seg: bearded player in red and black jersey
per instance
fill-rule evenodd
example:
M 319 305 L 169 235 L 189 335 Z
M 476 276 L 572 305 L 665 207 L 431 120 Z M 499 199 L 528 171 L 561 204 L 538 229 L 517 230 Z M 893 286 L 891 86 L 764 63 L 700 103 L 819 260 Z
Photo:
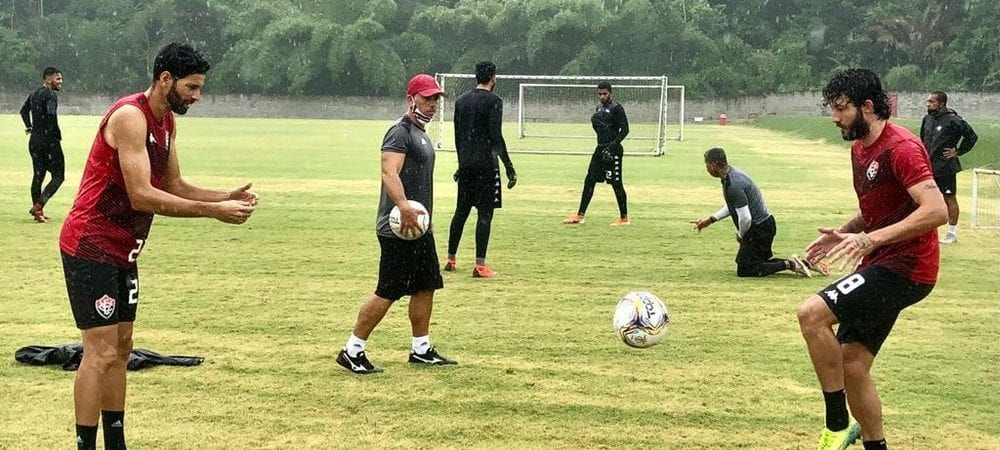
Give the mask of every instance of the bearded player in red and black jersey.
M 903 127 L 889 122 L 890 111 L 887 96 L 877 75 L 867 69 L 850 69 L 835 75 L 823 91 L 825 103 L 830 107 L 833 121 L 841 130 L 843 139 L 853 141 L 851 152 L 854 188 L 859 200 L 860 212 L 839 228 L 820 228 L 821 235 L 807 247 L 807 259 L 814 262 L 827 258 L 844 266 L 857 269 L 806 299 L 797 310 L 798 318 L 814 369 L 820 381 L 826 405 L 826 426 L 821 434 L 819 449 L 843 449 L 861 435 L 865 450 L 888 448 L 882 426 L 881 403 L 870 373 L 875 357 L 903 309 L 924 299 L 936 284 L 939 265 L 939 246 L 936 228 L 947 221 L 947 207 L 934 180 L 928 155 L 920 139 Z M 847 403 L 858 423 L 850 423 Z
M 125 366 L 132 347 L 132 335 L 139 294 L 136 261 L 145 245 L 154 214 L 178 217 L 207 217 L 234 224 L 244 223 L 253 212 L 258 198 L 249 184 L 228 192 L 205 189 L 192 184 L 181 176 L 176 153 L 174 114 L 185 114 L 190 106 L 200 99 L 209 65 L 197 51 L 187 45 L 172 43 L 161 49 L 154 60 L 152 85 L 145 91 L 121 98 L 111 106 L 101 121 L 86 164 L 77 196 L 61 231 L 60 246 L 69 299 L 77 327 L 82 331 L 84 355 L 75 379 L 74 396 L 78 449 L 94 449 L 99 418 L 103 419 L 105 449 L 125 449 L 124 416 L 126 385 Z

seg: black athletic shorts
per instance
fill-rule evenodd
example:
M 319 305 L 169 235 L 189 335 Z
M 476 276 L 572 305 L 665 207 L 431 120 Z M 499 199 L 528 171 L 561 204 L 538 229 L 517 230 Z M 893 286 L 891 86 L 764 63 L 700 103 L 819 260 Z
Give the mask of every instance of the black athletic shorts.
M 735 260 L 738 267 L 747 267 L 752 266 L 769 261 L 773 256 L 772 246 L 774 238 L 776 234 L 776 223 L 773 216 L 769 216 L 766 220 L 758 224 L 753 225 L 747 231 L 741 240 L 738 252 Z
M 876 355 L 890 332 L 899 314 L 903 309 L 924 299 L 932 290 L 934 285 L 916 283 L 901 277 L 885 268 L 873 265 L 862 268 L 837 280 L 818 293 L 838 319 L 840 323 L 837 333 L 837 337 L 840 343 L 858 342 L 866 346 L 872 354 Z
M 950 174 L 952 175 L 936 176 L 934 178 L 935 182 L 939 188 L 943 195 L 957 195 L 957 174 Z
M 410 241 L 395 237 L 378 236 L 381 251 L 378 284 L 374 294 L 391 301 L 395 301 L 406 295 L 412 295 L 419 291 L 440 289 L 444 286 L 432 233 L 428 233 L 418 239 Z
M 69 300 L 77 327 L 82 330 L 101 326 L 114 325 L 120 322 L 135 322 L 139 294 L 138 277 L 137 268 L 126 269 L 82 259 L 61 253 Z
M 598 145 L 593 154 L 588 167 L 588 176 L 596 182 L 610 183 L 621 182 L 622 178 L 623 147 L 619 144 L 613 144 L 608 146 Z
M 60 140 L 33 136 L 29 140 L 29 155 L 31 156 L 34 173 L 49 172 L 62 175 L 65 170 L 64 154 L 62 150 Z
M 502 207 L 502 193 L 499 167 L 494 168 L 471 168 L 461 169 L 458 173 L 458 187 L 457 200 L 458 204 L 470 205 L 480 209 L 492 208 L 496 209 Z

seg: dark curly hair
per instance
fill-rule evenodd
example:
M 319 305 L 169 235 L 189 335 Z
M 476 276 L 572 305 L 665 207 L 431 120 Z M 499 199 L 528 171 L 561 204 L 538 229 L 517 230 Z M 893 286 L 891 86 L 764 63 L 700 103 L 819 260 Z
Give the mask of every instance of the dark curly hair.
M 189 45 L 174 42 L 167 45 L 160 50 L 154 59 L 153 68 L 153 81 L 155 81 L 163 71 L 169 72 L 174 79 L 181 79 L 193 74 L 206 74 L 209 70 L 211 66 L 199 52 Z
M 890 117 L 890 107 L 888 97 L 877 74 L 868 69 L 853 68 L 845 70 L 838 73 L 833 77 L 823 90 L 824 106 L 829 106 L 842 96 L 846 96 L 850 103 L 860 108 L 866 100 L 871 100 L 874 106 L 874 114 L 880 119 L 885 120 Z

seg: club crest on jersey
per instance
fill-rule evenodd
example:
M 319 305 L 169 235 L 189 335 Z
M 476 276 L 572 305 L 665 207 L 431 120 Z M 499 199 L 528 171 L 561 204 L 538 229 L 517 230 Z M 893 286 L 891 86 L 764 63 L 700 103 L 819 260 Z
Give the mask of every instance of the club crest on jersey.
M 116 301 L 112 298 L 107 295 L 102 296 L 102 297 L 95 301 L 95 308 L 97 312 L 101 317 L 105 319 L 109 319 L 114 313 L 116 305 Z
M 879 161 L 872 161 L 868 167 L 866 173 L 866 175 L 869 181 L 873 181 L 878 173 L 879 165 Z

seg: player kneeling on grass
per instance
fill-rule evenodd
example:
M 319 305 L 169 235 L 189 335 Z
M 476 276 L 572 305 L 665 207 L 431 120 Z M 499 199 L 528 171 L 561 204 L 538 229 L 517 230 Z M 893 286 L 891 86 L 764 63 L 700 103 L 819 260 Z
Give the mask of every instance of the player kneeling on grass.
M 720 148 L 712 148 L 704 154 L 706 169 L 711 176 L 720 178 L 726 205 L 713 214 L 702 219 L 692 221 L 695 231 L 699 231 L 718 221 L 731 216 L 737 229 L 736 238 L 739 244 L 739 250 L 736 257 L 738 277 L 761 277 L 785 270 L 793 271 L 803 276 L 811 277 L 812 273 L 810 265 L 793 254 L 787 259 L 773 258 L 772 245 L 776 232 L 776 223 L 763 199 L 762 195 L 752 178 L 740 169 L 729 165 L 724 150 Z M 816 267 L 814 269 L 826 274 L 824 268 Z
M 421 237 L 413 240 L 405 240 L 392 233 L 388 218 L 394 206 L 400 209 L 400 228 L 403 235 L 419 235 L 416 209 L 409 205 L 408 199 L 423 204 L 429 215 L 433 210 L 433 174 L 436 152 L 424 129 L 436 112 L 439 97 L 444 93 L 433 77 L 420 73 L 409 81 L 407 91 L 408 111 L 390 127 L 384 138 L 381 149 L 381 190 L 376 223 L 376 233 L 381 248 L 378 284 L 374 293 L 361 307 L 351 336 L 336 358 L 338 364 L 357 374 L 369 374 L 383 371 L 368 360 L 365 351 L 367 339 L 395 301 L 406 295 L 410 295 L 409 312 L 412 334 L 412 351 L 409 357 L 409 363 L 431 365 L 457 364 L 454 360 L 443 357 L 430 345 L 429 327 L 434 291 L 444 287 L 431 225 Z

